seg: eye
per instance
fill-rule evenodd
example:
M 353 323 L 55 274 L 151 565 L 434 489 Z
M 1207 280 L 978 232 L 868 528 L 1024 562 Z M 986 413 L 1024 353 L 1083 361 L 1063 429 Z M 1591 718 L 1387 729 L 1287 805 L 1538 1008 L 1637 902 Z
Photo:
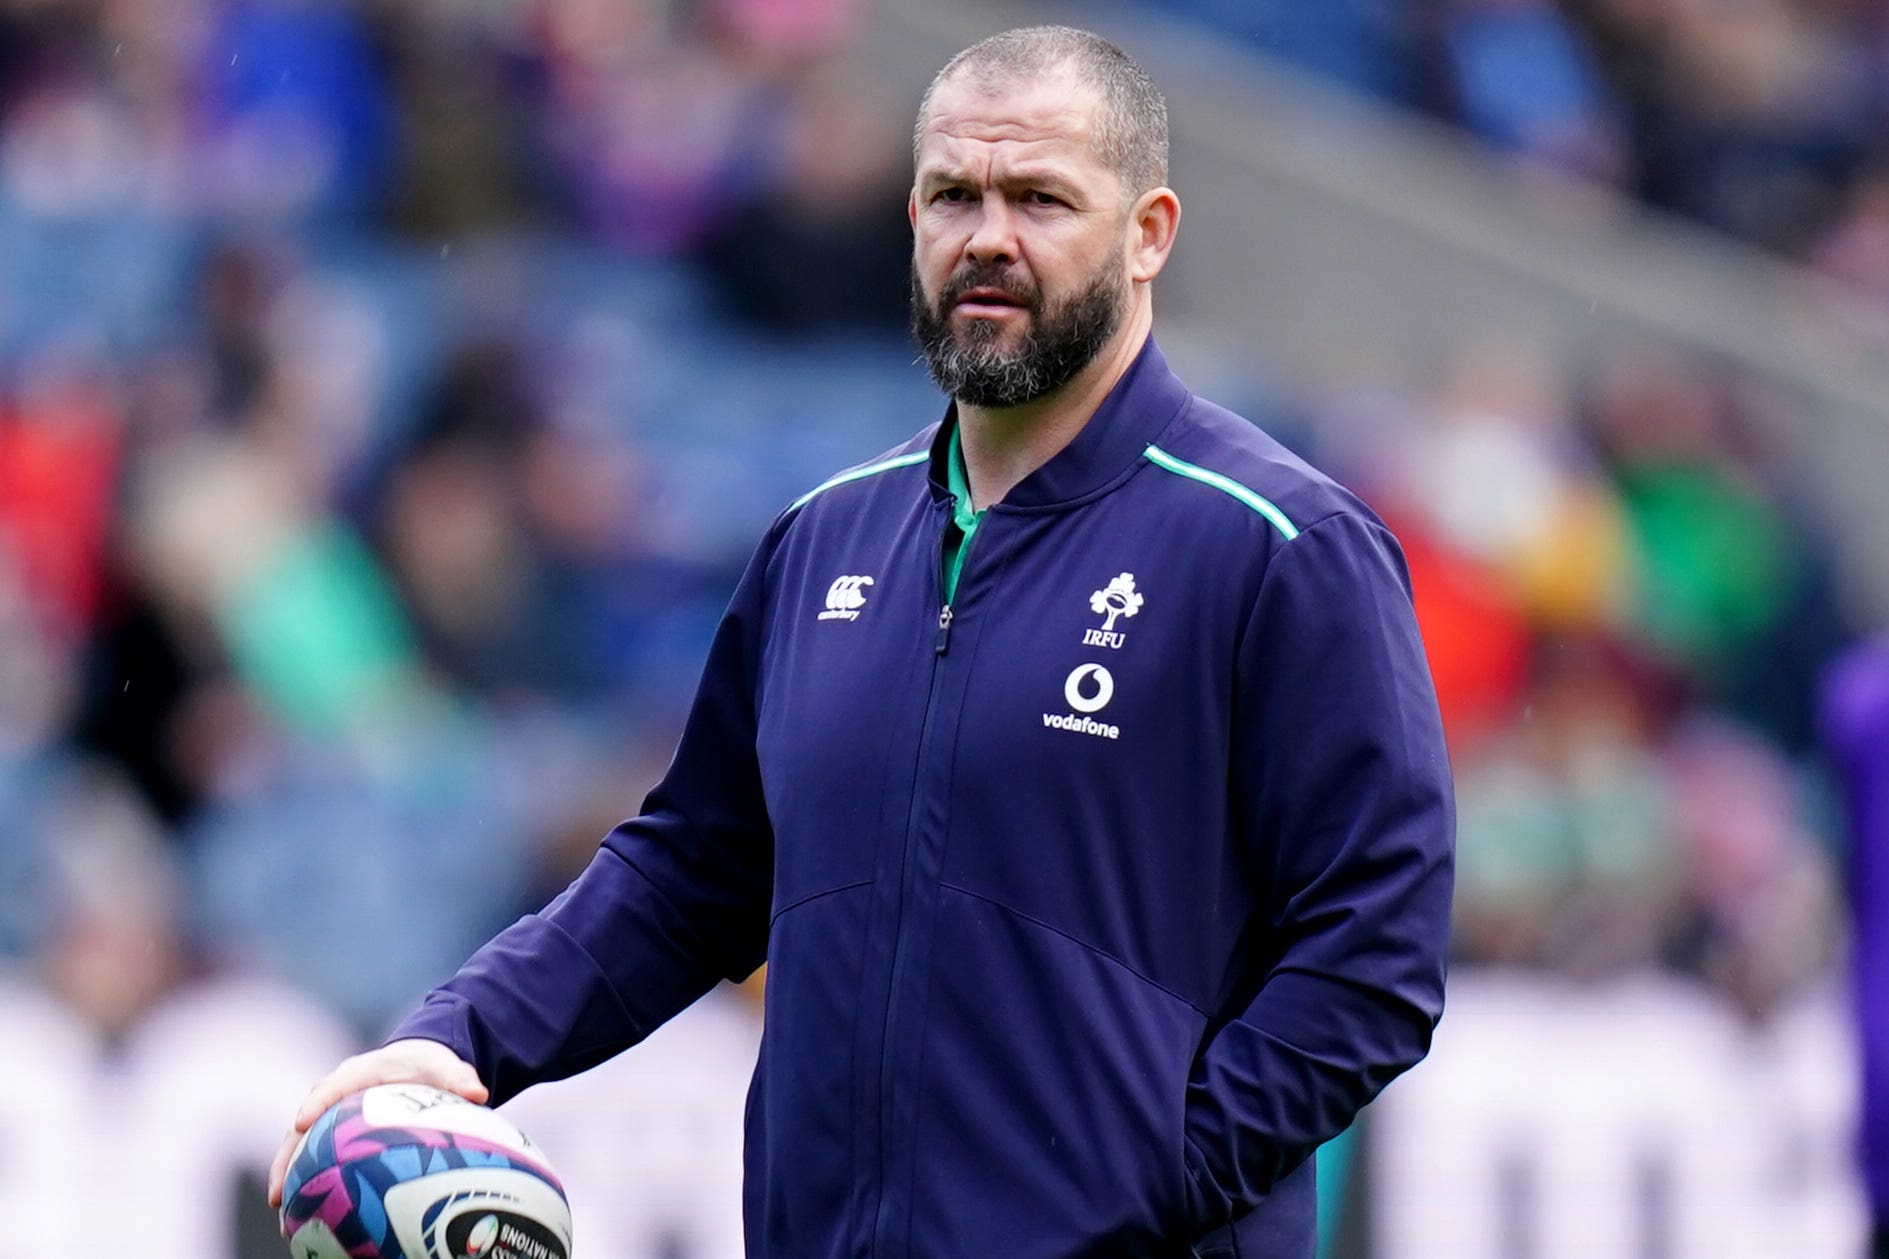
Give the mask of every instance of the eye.
M 1032 189 L 1024 194 L 1023 200 L 1029 204 L 1037 206 L 1061 206 L 1067 204 L 1063 199 L 1052 193 L 1039 189 Z
M 966 189 L 956 186 L 947 186 L 940 189 L 933 194 L 933 201 L 951 204 L 960 204 L 967 200 L 969 195 Z

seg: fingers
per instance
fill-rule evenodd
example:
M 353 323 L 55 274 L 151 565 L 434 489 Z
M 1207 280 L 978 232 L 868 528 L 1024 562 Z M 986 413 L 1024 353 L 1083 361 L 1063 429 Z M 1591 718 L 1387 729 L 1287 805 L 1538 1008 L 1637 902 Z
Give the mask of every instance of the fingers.
M 483 1105 L 489 1100 L 490 1092 L 471 1067 L 461 1063 L 440 1086 L 476 1104 Z
M 299 1107 L 272 1164 L 268 1184 L 268 1205 L 279 1209 L 286 1175 L 295 1147 L 312 1124 L 335 1103 L 356 1092 L 383 1083 L 422 1083 L 452 1092 L 476 1104 L 485 1104 L 491 1095 L 472 1067 L 441 1043 L 416 1039 L 399 1041 L 345 1060 L 332 1072 L 312 1087 Z
M 271 1164 L 268 1179 L 267 1202 L 272 1209 L 280 1209 L 286 1173 L 294 1148 L 300 1137 L 292 1128 L 285 1136 Z
M 355 1056 L 348 1059 L 311 1089 L 299 1107 L 292 1124 L 293 1132 L 305 1132 L 312 1123 L 333 1104 L 352 1093 L 371 1086 L 400 1078 L 394 1065 L 383 1061 L 385 1050 Z
M 372 1085 L 400 1077 L 379 1064 L 369 1061 L 379 1055 L 367 1054 L 347 1059 L 333 1072 L 313 1086 L 299 1107 L 272 1163 L 268 1187 L 268 1203 L 273 1208 L 280 1208 L 286 1174 L 295 1148 L 315 1120 L 336 1102 L 352 1093 Z

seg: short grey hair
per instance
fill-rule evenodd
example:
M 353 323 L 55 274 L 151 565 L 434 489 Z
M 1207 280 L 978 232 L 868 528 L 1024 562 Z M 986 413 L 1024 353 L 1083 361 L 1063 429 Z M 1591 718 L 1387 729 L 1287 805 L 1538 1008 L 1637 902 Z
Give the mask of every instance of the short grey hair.
M 914 163 L 938 88 L 961 73 L 975 76 L 980 89 L 993 92 L 1067 66 L 1074 71 L 1078 81 L 1096 90 L 1102 102 L 1095 115 L 1092 142 L 1099 158 L 1118 175 L 1129 199 L 1166 182 L 1168 161 L 1167 103 L 1148 73 L 1118 45 L 1091 32 L 1066 26 L 1042 25 L 1009 30 L 985 39 L 959 52 L 936 74 L 921 100 L 913 135 Z

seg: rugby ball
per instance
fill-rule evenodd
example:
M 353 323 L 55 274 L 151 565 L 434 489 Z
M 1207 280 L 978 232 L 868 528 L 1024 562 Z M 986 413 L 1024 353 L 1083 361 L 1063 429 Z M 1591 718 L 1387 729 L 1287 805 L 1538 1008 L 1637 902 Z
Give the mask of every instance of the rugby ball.
M 284 1182 L 281 1221 L 293 1259 L 571 1259 L 571 1222 L 563 1186 L 538 1148 L 507 1118 L 446 1091 L 417 1084 L 384 1084 L 350 1095 L 327 1110 L 311 1125 L 292 1157 Z

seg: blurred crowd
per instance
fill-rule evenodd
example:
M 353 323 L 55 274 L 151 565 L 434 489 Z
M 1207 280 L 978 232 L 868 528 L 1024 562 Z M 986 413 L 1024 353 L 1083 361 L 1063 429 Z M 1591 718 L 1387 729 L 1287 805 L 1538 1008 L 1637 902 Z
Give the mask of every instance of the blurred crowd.
M 1704 981 L 1755 1020 L 1829 975 L 1841 937 L 1842 899 L 1832 858 L 1839 826 L 1817 755 L 1814 695 L 1820 672 L 1851 635 L 1808 492 L 1764 435 L 1779 423 L 1774 396 L 1676 351 L 1648 348 L 1615 355 L 1578 372 L 1513 345 L 1467 346 L 1424 399 L 1355 395 L 1332 400 L 1314 417 L 1328 465 L 1360 487 L 1398 531 L 1407 552 L 1457 773 L 1459 816 L 1458 950 L 1461 960 L 1595 977 L 1655 966 Z
M 709 635 L 754 539 L 784 502 L 936 409 L 903 343 L 905 106 L 860 111 L 877 87 L 849 49 L 859 16 L 845 0 L 668 5 L 624 0 L 346 4 L 320 0 L 8 0 L 0 5 L 0 1027 L 0 1210 L 28 1250 L 102 1256 L 133 1235 L 162 1257 L 279 1254 L 257 1177 L 302 1089 L 351 1047 L 362 1045 L 496 929 L 559 889 L 661 772 Z M 758 1039 L 758 1004 L 721 993 L 614 1067 L 522 1103 L 522 1123 L 556 1150 L 590 1254 L 704 1259 L 737 1251 L 741 1087 Z
M 270 963 L 371 1031 L 487 934 L 559 886 L 660 769 L 702 646 L 750 543 L 776 508 L 876 435 L 933 409 L 903 349 L 903 121 L 855 106 L 874 86 L 846 51 L 858 17 L 847 2 L 338 4 L 322 0 L 0 3 L 0 677 L 0 813 L 7 835 L 0 947 L 20 957 L 58 931 L 60 863 L 75 831 L 68 804 L 112 790 L 137 828 L 184 863 L 196 951 Z M 795 431 L 849 401 L 856 419 Z
M 1452 124 L 1526 168 L 1554 170 L 1613 186 L 1634 201 L 1700 222 L 1807 266 L 1839 283 L 1841 313 L 1874 341 L 1889 337 L 1889 46 L 1889 13 L 1869 0 L 1359 0 L 1304 5 L 1287 0 L 1139 0 L 1146 7 L 1185 17 L 1331 81 Z
M 1842 900 L 1831 855 L 1843 828 L 1817 754 L 1813 699 L 1819 674 L 1850 635 L 1811 486 L 1794 480 L 1790 405 L 1727 365 L 1656 346 L 1581 362 L 1546 362 L 1527 345 L 1479 344 L 1439 370 L 1428 397 L 1353 396 L 1302 402 L 1308 444 L 1397 524 L 1416 574 L 1419 605 L 1458 764 L 1463 863 L 1458 928 L 1463 959 L 1594 972 L 1652 961 L 1707 980 L 1755 1015 L 1832 963 Z M 1864 337 L 1889 334 L 1889 13 L 1858 0 L 1758 0 L 1730 5 L 1651 0 L 1345 0 L 1307 7 L 1280 0 L 1140 0 L 1326 80 L 1449 123 L 1526 170 L 1548 169 L 1613 186 L 1635 204 L 1685 216 L 1830 277 L 1834 313 Z
M 335 1018 L 340 1040 L 369 1038 L 495 929 L 560 888 L 661 771 L 715 618 L 766 521 L 808 486 L 896 441 L 941 410 L 904 341 L 908 105 L 858 55 L 862 0 L 0 0 L 0 963 L 109 1049 L 181 994 L 230 974 L 273 976 Z M 1654 346 L 1589 362 L 1547 361 L 1526 345 L 1470 344 L 1424 387 L 1277 399 L 1260 418 L 1375 504 L 1404 539 L 1460 780 L 1460 960 L 1588 977 L 1657 968 L 1699 981 L 1754 1021 L 1828 976 L 1840 941 L 1829 792 L 1813 756 L 1812 681 L 1850 635 L 1809 487 L 1774 443 L 1788 405 L 1725 365 Z M 1842 0 L 1759 0 L 1745 4 L 1145 0 L 1207 21 L 1359 88 L 1445 116 L 1521 158 L 1594 176 L 1889 295 L 1889 166 L 1877 146 L 1889 52 L 1876 7 Z

